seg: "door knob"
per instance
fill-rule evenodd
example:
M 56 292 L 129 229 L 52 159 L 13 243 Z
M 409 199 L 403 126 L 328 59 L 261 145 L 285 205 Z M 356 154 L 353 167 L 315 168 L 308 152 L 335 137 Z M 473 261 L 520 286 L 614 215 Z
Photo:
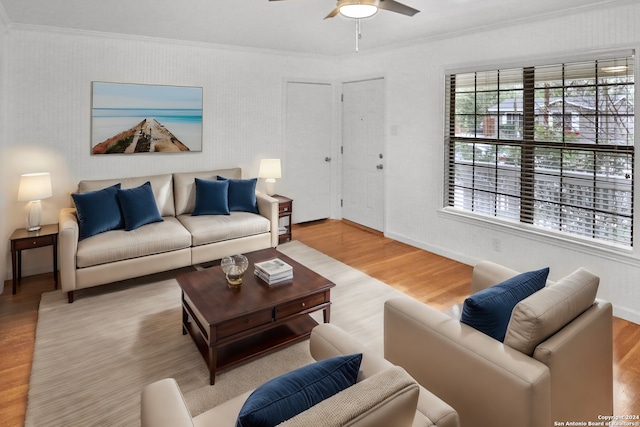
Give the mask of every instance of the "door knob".
M 325 162 L 330 162 L 332 160 L 331 157 L 325 157 Z
M 383 169 L 383 165 L 381 164 L 379 164 L 375 167 L 380 170 Z

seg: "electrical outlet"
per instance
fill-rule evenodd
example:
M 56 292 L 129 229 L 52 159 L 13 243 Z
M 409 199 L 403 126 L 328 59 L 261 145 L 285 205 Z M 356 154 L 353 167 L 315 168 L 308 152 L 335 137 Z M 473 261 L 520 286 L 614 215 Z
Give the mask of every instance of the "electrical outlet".
M 492 237 L 492 247 L 495 252 L 501 252 L 501 240 L 498 238 L 494 237 L 493 239 Z

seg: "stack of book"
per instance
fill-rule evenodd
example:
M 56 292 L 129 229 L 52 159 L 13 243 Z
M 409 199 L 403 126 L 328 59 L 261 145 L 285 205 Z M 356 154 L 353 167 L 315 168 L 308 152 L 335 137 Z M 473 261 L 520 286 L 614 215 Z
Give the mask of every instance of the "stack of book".
M 278 258 L 277 258 L 263 262 L 255 263 L 255 274 L 260 278 L 270 285 L 284 281 L 289 280 L 293 277 L 293 267 Z

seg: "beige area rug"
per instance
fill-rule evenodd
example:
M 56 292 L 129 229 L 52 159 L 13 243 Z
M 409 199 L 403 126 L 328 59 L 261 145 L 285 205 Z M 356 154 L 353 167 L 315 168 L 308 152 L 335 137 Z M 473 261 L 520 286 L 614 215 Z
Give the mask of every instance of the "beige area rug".
M 80 291 L 74 304 L 67 304 L 65 295 L 58 291 L 43 294 L 39 312 L 32 372 L 29 387 L 26 426 L 140 426 L 140 391 L 145 385 L 163 378 L 172 377 L 176 379 L 194 416 L 235 396 L 249 390 L 278 375 L 313 361 L 308 351 L 308 341 L 302 342 L 218 374 L 215 386 L 208 385 L 208 372 L 203 359 L 189 335 L 182 335 L 181 320 L 180 288 L 174 278 L 178 272 L 174 271 L 132 281 Z M 390 298 L 404 294 L 297 241 L 278 246 L 280 251 L 336 283 L 332 293 L 331 323 L 340 326 L 370 348 L 382 354 L 383 302 Z M 315 312 L 316 320 L 321 321 L 321 314 Z

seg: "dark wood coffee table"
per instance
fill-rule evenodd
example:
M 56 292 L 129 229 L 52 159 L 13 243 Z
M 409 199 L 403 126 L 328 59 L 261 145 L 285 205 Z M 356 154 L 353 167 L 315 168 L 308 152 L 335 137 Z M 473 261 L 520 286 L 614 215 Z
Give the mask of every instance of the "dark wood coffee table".
M 266 249 L 245 254 L 250 264 L 240 288 L 236 290 L 230 288 L 219 265 L 202 270 L 181 275 L 176 278 L 182 290 L 183 324 L 183 334 L 190 334 L 208 365 L 210 376 L 210 384 L 214 385 L 216 372 L 266 353 L 308 338 L 313 328 L 318 324 L 308 313 L 324 310 L 323 319 L 326 324 L 330 321 L 330 290 L 335 284 L 274 249 Z M 254 263 L 274 258 L 279 258 L 292 266 L 294 271 L 293 279 L 269 286 L 254 274 Z

